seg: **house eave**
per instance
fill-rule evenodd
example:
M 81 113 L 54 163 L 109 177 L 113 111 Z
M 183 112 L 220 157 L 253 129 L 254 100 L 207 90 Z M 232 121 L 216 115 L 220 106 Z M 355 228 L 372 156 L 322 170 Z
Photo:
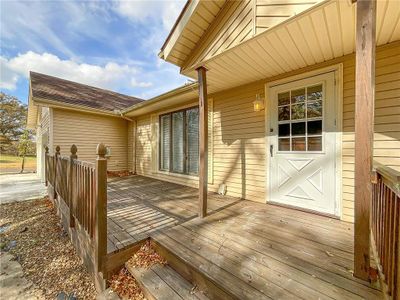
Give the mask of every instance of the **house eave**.
M 197 87 L 198 89 L 198 82 L 192 82 L 194 83 L 187 84 L 150 99 L 137 104 L 123 111 L 122 110 L 122 114 L 128 117 L 136 117 L 147 113 L 165 108 L 169 106 L 181 104 L 197 98 L 198 94 Z
M 42 98 L 36 97 L 32 97 L 33 101 L 34 101 L 35 105 L 39 105 L 51 108 L 55 108 L 71 110 L 81 112 L 89 113 L 107 116 L 116 117 L 120 117 L 120 111 L 113 112 L 104 110 L 87 107 L 79 105 L 75 105 L 71 104 L 61 103 L 57 101 Z

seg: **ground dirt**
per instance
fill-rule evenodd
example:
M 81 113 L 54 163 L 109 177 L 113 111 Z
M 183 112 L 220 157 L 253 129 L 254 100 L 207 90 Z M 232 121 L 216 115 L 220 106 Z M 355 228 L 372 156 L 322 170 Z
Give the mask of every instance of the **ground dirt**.
M 96 291 L 93 283 L 80 259 L 77 255 L 65 231 L 61 228 L 58 217 L 51 202 L 47 198 L 43 199 L 4 204 L 0 206 L 0 237 L 1 251 L 13 255 L 16 261 L 20 263 L 22 267 L 23 275 L 28 281 L 33 283 L 34 287 L 40 294 L 42 299 L 54 299 L 61 293 L 69 295 L 74 295 L 79 299 L 95 299 Z

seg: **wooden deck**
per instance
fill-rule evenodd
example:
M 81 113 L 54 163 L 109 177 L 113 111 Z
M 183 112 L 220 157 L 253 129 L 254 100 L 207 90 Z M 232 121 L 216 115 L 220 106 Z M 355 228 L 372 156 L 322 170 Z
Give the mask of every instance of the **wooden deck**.
M 192 267 L 198 269 L 233 296 L 242 299 L 381 299 L 381 292 L 368 283 L 352 277 L 353 265 L 353 224 L 329 218 L 286 208 L 213 195 L 209 197 L 209 216 L 203 220 L 196 218 L 198 206 L 197 190 L 187 187 L 138 176 L 112 180 L 109 185 L 108 223 L 109 235 L 109 251 L 150 236 L 158 243 L 171 251 Z
M 140 241 L 149 237 L 151 233 L 177 225 L 197 217 L 198 211 L 198 190 L 193 188 L 140 176 L 129 176 L 131 177 L 115 178 L 111 179 L 108 184 L 108 252 L 110 252 L 121 249 L 133 243 Z M 240 201 L 238 198 L 223 197 L 213 194 L 209 196 L 209 205 L 208 214 L 221 210 L 234 204 Z

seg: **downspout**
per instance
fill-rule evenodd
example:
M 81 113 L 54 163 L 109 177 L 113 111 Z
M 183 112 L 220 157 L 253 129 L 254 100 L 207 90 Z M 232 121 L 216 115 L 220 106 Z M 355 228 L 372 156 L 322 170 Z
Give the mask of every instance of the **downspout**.
M 119 111 L 115 111 L 116 113 L 120 115 L 120 117 L 128 121 L 133 124 L 133 129 L 134 135 L 133 140 L 134 146 L 133 144 L 134 154 L 132 158 L 133 162 L 133 170 L 132 170 L 134 175 L 136 175 L 136 138 L 137 133 L 136 128 L 136 124 L 137 124 L 136 120 L 134 120 L 125 116 L 121 110 L 117 110 Z

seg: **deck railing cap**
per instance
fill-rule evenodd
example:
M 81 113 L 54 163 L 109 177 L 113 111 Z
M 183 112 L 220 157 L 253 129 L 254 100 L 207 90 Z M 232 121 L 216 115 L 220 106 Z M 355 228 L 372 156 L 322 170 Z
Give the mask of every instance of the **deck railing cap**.
M 396 185 L 400 184 L 400 172 L 392 168 L 381 164 L 375 161 L 374 162 L 374 170 L 379 174 Z

